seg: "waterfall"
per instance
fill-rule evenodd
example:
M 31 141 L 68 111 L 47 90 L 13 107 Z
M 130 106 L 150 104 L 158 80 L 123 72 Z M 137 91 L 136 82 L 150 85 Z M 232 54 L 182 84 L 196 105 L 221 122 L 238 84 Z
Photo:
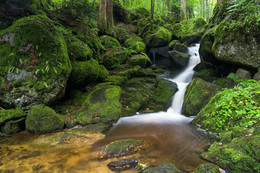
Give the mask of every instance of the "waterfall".
M 196 46 L 189 47 L 188 52 L 191 56 L 188 65 L 184 70 L 183 72 L 182 72 L 174 78 L 172 79 L 166 79 L 176 83 L 178 87 L 178 93 L 177 91 L 173 98 L 171 107 L 166 111 L 168 112 L 160 112 L 145 114 L 138 114 L 134 116 L 120 118 L 116 125 L 128 123 L 140 124 L 151 123 L 149 124 L 156 123 L 173 123 L 171 124 L 189 123 L 194 118 L 190 117 L 186 117 L 181 114 L 182 106 L 186 89 L 188 85 L 192 80 L 193 74 L 194 73 L 193 68 L 200 62 L 199 51 L 198 53 L 199 48 L 199 44 L 194 45 Z

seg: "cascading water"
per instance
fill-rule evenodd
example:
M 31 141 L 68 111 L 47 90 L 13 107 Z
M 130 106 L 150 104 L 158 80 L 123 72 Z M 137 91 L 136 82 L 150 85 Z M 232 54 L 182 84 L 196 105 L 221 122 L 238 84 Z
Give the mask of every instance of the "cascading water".
M 165 112 L 160 112 L 145 114 L 138 114 L 133 116 L 120 118 L 113 128 L 108 133 L 105 139 L 96 144 L 97 149 L 111 142 L 119 139 L 132 138 L 149 141 L 157 146 L 150 153 L 145 155 L 147 162 L 156 165 L 167 162 L 172 162 L 181 170 L 190 172 L 191 171 L 200 164 L 206 162 L 199 158 L 199 156 L 194 153 L 203 151 L 204 147 L 208 145 L 207 141 L 204 137 L 197 133 L 195 129 L 189 124 L 193 118 L 184 116 L 181 113 L 186 88 L 191 81 L 194 72 L 193 69 L 200 61 L 198 50 L 199 48 L 199 44 L 189 48 L 189 54 L 191 55 L 189 63 L 185 70 L 173 79 L 167 79 L 176 83 L 179 89 L 173 98 L 171 107 Z M 155 159 L 157 163 L 152 163 Z

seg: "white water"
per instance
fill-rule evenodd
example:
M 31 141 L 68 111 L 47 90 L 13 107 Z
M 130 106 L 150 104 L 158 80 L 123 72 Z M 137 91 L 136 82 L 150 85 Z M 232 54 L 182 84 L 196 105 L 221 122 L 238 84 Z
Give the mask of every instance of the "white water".
M 194 73 L 193 68 L 200 62 L 199 51 L 198 53 L 199 45 L 199 44 L 194 45 L 196 46 L 190 47 L 189 46 L 188 52 L 191 56 L 187 67 L 179 75 L 172 79 L 167 79 L 169 80 L 176 83 L 178 87 L 178 92 L 174 95 L 172 103 L 172 106 L 166 111 L 168 112 L 160 112 L 145 114 L 140 114 L 133 116 L 120 118 L 116 125 L 115 126 L 121 125 L 124 124 L 132 124 L 132 123 L 136 125 L 141 124 L 154 124 L 152 123 L 159 124 L 163 123 L 170 124 L 186 124 L 190 122 L 194 118 L 190 117 L 186 117 L 181 114 L 182 106 L 186 89 L 188 85 L 192 80 L 193 74 Z

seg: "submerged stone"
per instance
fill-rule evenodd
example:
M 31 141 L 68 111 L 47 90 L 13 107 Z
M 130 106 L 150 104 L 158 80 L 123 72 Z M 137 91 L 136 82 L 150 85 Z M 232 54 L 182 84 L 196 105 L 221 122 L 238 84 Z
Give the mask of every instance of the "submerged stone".
M 142 173 L 179 173 L 179 171 L 174 164 L 170 163 L 168 163 L 155 167 L 150 167 L 146 168 L 143 172 L 142 170 Z
M 134 159 L 123 159 L 119 161 L 110 162 L 107 166 L 110 167 L 108 168 L 114 171 L 122 171 L 127 170 L 133 168 L 134 168 L 138 165 L 138 161 Z

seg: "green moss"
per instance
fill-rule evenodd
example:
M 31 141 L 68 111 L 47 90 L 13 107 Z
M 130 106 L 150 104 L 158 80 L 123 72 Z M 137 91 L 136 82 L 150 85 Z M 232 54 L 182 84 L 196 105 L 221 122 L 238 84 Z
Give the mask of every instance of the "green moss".
M 209 82 L 212 82 L 220 77 L 220 75 L 217 70 L 210 68 L 208 69 L 203 69 L 198 72 L 194 74 L 194 77 L 197 77 Z
M 86 86 L 86 85 L 94 82 L 98 79 L 100 70 L 100 67 L 98 63 L 95 59 L 92 58 L 91 60 L 87 61 L 75 61 L 75 60 L 71 62 L 73 67 L 69 80 L 69 85 L 73 86 L 74 87 L 82 87 Z
M 130 39 L 130 34 L 129 33 L 126 29 L 122 28 L 119 28 L 119 27 L 115 29 L 116 35 L 117 40 L 121 43 L 124 43 L 129 37 Z
M 104 35 L 100 37 L 101 42 L 104 47 L 104 48 L 108 49 L 115 48 L 120 48 L 121 46 L 117 39 L 114 38 L 106 35 Z
M 204 80 L 199 78 L 195 78 L 189 85 L 185 94 L 182 113 L 185 115 L 194 116 L 198 114 L 201 110 L 210 100 L 217 92 L 221 90 L 222 89 L 218 86 L 205 81 Z
M 141 141 L 133 139 L 127 139 L 123 140 L 118 140 L 107 145 L 104 149 L 106 154 L 112 154 L 117 155 L 125 151 L 129 150 L 134 147 L 140 144 L 141 142 Z
M 155 110 L 158 111 L 166 111 L 170 106 L 172 99 L 173 95 L 178 91 L 178 88 L 176 84 L 170 81 L 163 79 L 159 79 L 158 85 L 156 89 L 156 92 L 155 96 L 156 100 L 156 106 Z
M 148 47 L 159 47 L 163 46 L 167 44 L 171 41 L 172 35 L 170 31 L 163 27 L 159 27 L 154 31 L 152 32 L 154 33 L 148 34 L 146 35 L 145 39 L 145 43 L 146 43 Z
M 15 108 L 17 109 L 1 110 L 0 113 L 0 125 L 2 125 L 6 122 L 12 120 L 16 120 L 22 118 L 26 116 L 26 113 L 21 110 L 20 108 Z
M 104 55 L 103 60 L 103 62 L 104 66 L 108 69 L 114 69 L 118 67 L 126 61 L 127 57 L 126 51 L 124 50 L 115 50 L 117 51 L 108 52 L 108 53 Z
M 169 48 L 172 49 L 173 49 L 174 45 L 178 43 L 180 43 L 180 41 L 178 40 L 174 40 L 169 43 Z
M 210 101 L 198 114 L 193 121 L 193 123 L 199 124 L 203 130 L 205 129 L 217 134 L 227 131 L 236 126 L 243 128 L 254 126 L 255 124 L 259 124 L 260 121 L 259 102 L 256 103 L 255 96 L 259 94 L 259 88 L 260 83 L 253 80 L 247 80 L 243 81 L 232 89 L 226 89 L 218 93 L 213 97 L 212 97 Z
M 107 80 L 105 81 L 110 82 L 114 85 L 117 85 L 122 86 L 127 80 L 128 79 L 124 76 L 109 76 Z
M 148 67 L 152 65 L 152 63 L 150 59 L 147 55 L 141 54 L 137 54 L 139 55 L 133 55 L 130 60 L 130 65 L 133 66 L 139 65 L 140 67 L 144 68 Z
M 135 36 L 133 36 L 129 38 L 124 42 L 124 45 L 127 47 L 129 47 L 136 42 L 142 42 L 142 38 Z
M 13 120 L 9 121 L 6 123 L 5 124 L 1 129 L 2 132 L 7 134 L 11 134 L 19 132 L 24 130 L 25 128 L 25 118 L 23 118 L 25 117 L 21 118 L 17 120 Z
M 99 80 L 104 81 L 107 77 L 109 75 L 109 71 L 102 65 L 99 65 L 99 72 L 98 76 Z
M 102 84 L 97 85 L 93 90 L 88 96 L 82 106 L 80 110 L 80 112 L 77 118 L 77 122 L 84 125 L 92 123 L 105 122 L 110 122 L 118 120 L 120 118 L 121 110 L 121 104 L 119 100 L 121 93 L 121 87 L 117 86 L 110 85 L 106 83 L 102 83 Z
M 28 115 L 26 119 L 26 130 L 28 130 L 30 132 L 39 134 L 44 133 L 63 130 L 64 126 L 64 120 L 52 109 L 46 106 L 42 105 L 38 105 L 31 107 L 28 113 Z
M 213 164 L 200 164 L 196 169 L 194 172 L 195 173 L 207 173 L 205 172 L 210 173 L 219 173 L 219 170 L 218 166 L 217 166 Z
M 137 53 L 146 52 L 146 44 L 142 42 L 136 42 L 132 44 L 129 48 L 135 50 Z
M 88 60 L 93 56 L 93 52 L 92 51 L 87 44 L 86 44 L 79 40 L 75 38 L 71 38 L 71 40 L 70 38 L 68 42 L 67 40 L 68 52 L 68 54 L 70 58 L 70 59 L 77 60 Z
M 154 173 L 158 172 L 169 173 L 179 173 L 179 171 L 174 164 L 170 163 L 168 163 L 155 167 L 149 167 L 147 168 L 143 171 L 141 172 L 148 173 Z

